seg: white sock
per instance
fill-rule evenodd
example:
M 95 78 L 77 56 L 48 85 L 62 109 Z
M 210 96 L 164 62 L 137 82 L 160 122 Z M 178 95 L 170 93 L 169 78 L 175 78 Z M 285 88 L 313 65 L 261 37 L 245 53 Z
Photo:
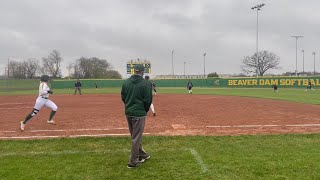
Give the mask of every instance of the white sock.
M 155 113 L 154 106 L 152 103 L 150 106 L 151 111 L 154 113 Z

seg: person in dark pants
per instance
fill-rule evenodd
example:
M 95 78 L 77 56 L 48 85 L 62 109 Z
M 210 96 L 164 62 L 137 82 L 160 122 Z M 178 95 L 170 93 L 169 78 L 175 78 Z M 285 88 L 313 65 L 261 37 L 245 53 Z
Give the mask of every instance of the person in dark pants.
M 272 87 L 273 87 L 273 91 L 277 93 L 278 93 L 278 87 L 275 83 Z
M 79 94 L 82 95 L 81 90 L 81 83 L 79 79 L 78 79 L 76 83 L 75 81 L 75 90 L 74 94 L 75 96 L 78 90 L 79 92 Z
M 190 79 L 189 82 L 187 84 L 187 89 L 189 90 L 189 94 L 192 94 L 192 89 L 193 85 Z
M 305 91 L 308 91 L 308 89 L 311 90 L 311 89 L 314 90 L 312 87 L 312 85 L 311 81 L 308 81 L 308 85 Z
M 157 95 L 156 86 L 157 86 L 153 80 L 152 84 L 152 88 L 154 96 L 155 95 Z
M 146 117 L 148 111 L 152 102 L 152 90 L 149 82 L 143 78 L 144 66 L 139 64 L 134 67 L 134 74 L 130 78 L 126 80 L 122 86 L 121 93 L 121 98 L 125 106 L 125 113 L 132 141 L 131 153 L 129 159 L 127 167 L 130 168 L 134 168 L 140 166 L 145 160 L 150 158 L 150 155 L 143 149 L 142 142 L 142 136 L 144 129 Z
M 96 89 L 98 89 L 98 82 L 96 82 L 95 85 Z

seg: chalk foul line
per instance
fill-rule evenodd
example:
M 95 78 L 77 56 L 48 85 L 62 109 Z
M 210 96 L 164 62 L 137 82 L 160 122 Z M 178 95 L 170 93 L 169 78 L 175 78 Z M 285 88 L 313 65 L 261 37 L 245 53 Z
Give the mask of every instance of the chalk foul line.
M 64 135 L 58 136 L 60 135 L 48 136 L 15 136 L 9 137 L 11 136 L 4 137 L 0 137 L 0 139 L 38 139 L 55 138 L 62 138 L 66 137 L 70 138 L 85 137 L 99 137 L 116 136 L 130 136 L 130 134 L 128 133 L 125 133 L 121 134 L 103 134 L 87 135 L 86 134 L 80 135 Z M 142 133 L 145 135 L 150 135 L 150 133 Z
M 58 130 L 25 130 L 25 132 L 32 132 L 30 133 L 37 132 L 73 132 L 90 131 L 102 131 L 119 130 L 128 130 L 128 128 L 103 128 L 99 129 L 74 129 Z M 22 131 L 0 131 L 0 133 L 11 133 L 20 132 Z
M 204 173 L 208 171 L 208 167 L 207 166 L 203 161 L 201 157 L 196 150 L 192 148 L 188 148 L 187 150 L 189 150 L 193 156 L 197 163 L 201 168 L 202 172 Z
M 290 125 L 232 125 L 216 126 L 205 126 L 208 128 L 249 128 L 266 127 L 320 127 L 320 124 L 290 124 L 292 125 L 288 124 Z

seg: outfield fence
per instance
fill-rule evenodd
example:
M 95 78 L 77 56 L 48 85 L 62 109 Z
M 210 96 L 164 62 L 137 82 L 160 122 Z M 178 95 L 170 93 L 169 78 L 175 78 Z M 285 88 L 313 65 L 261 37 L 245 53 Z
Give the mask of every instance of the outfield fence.
M 263 77 L 261 78 L 218 78 L 196 79 L 192 79 L 192 84 L 193 82 L 194 87 L 201 87 L 224 88 L 270 88 L 274 85 L 285 88 L 306 88 L 310 80 L 314 87 L 320 87 L 320 77 L 274 77 L 276 78 L 270 77 Z M 85 88 L 95 88 L 95 83 L 99 83 L 99 87 L 121 87 L 125 80 L 81 80 L 82 86 Z M 157 79 L 155 80 L 151 80 L 151 82 L 154 81 L 158 87 L 186 87 L 188 79 Z M 53 87 L 58 89 L 69 88 L 73 88 L 75 81 L 65 80 L 57 80 L 52 83 Z
M 313 87 L 320 87 L 320 77 L 316 77 L 272 77 L 250 78 L 218 78 L 196 79 L 191 79 L 194 87 L 224 88 L 271 88 L 274 84 L 281 88 L 306 88 L 310 80 Z M 35 79 L 31 80 L 3 79 L 5 80 L 0 80 L 0 92 L 8 91 L 23 90 L 38 90 L 39 80 Z M 95 88 L 97 83 L 99 88 L 117 87 L 121 87 L 125 80 L 94 79 L 88 79 L 84 80 L 80 80 L 83 88 Z M 158 87 L 186 87 L 188 79 L 157 79 L 150 81 L 155 81 Z M 67 89 L 74 88 L 74 84 L 76 80 L 57 80 L 52 80 L 51 87 L 55 89 Z
M 0 81 L 0 92 L 14 91 L 23 90 L 37 90 L 39 87 L 39 80 L 37 79 L 3 79 L 1 80 Z

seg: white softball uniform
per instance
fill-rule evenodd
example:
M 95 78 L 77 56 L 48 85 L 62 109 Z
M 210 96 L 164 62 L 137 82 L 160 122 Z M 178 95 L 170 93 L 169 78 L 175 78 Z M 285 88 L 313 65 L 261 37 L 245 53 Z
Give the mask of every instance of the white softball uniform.
M 48 92 L 50 89 L 46 82 L 41 82 L 39 88 L 39 95 L 36 101 L 34 108 L 35 109 L 39 111 L 40 111 L 43 106 L 45 106 L 53 110 L 53 111 L 57 111 L 58 108 L 56 104 L 50 100 L 47 98 L 49 98 L 49 94 Z

